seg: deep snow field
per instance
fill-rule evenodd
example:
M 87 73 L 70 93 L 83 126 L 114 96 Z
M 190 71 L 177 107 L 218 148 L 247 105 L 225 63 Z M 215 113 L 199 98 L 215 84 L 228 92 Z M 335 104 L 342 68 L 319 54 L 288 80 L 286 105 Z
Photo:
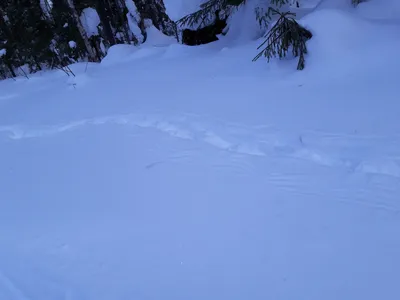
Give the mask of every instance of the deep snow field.
M 71 66 L 76 78 L 59 71 L 49 71 L 0 82 L 0 300 L 7 300 L 371 300 L 399 300 L 400 295 L 400 4 L 395 0 L 372 0 L 354 9 L 323 7 L 303 17 L 300 22 L 314 32 L 304 71 L 295 71 L 297 60 L 251 61 L 261 40 L 245 41 L 243 32 L 221 38 L 218 42 L 197 47 L 178 45 L 154 31 L 147 44 L 137 48 L 125 45 L 115 46 L 101 64 L 78 64 Z M 179 2 L 175 7 L 189 12 L 194 9 Z M 166 9 L 174 10 L 170 0 Z

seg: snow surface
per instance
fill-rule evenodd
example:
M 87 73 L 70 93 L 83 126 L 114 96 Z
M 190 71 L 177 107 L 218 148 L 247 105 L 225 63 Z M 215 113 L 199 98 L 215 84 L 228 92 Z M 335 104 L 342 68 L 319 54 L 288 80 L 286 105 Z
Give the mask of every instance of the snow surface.
M 400 298 L 400 123 L 398 72 L 400 68 L 400 21 L 371 1 L 354 10 L 320 9 L 300 21 L 314 33 L 304 71 L 295 72 L 296 60 L 250 62 L 261 40 L 239 45 L 227 37 L 209 45 L 190 47 L 177 44 L 153 30 L 148 42 L 138 48 L 125 45 L 114 46 L 102 64 L 72 64 L 73 77 L 59 70 L 38 73 L 28 78 L 0 81 L 0 300 L 32 300 L 221 299 L 396 300 Z M 371 20 L 372 9 L 381 17 Z

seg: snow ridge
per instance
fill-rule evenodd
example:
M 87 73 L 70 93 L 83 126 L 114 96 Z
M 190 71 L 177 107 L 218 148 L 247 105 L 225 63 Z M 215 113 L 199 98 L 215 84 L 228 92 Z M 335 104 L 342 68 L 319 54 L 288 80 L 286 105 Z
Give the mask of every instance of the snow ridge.
M 79 120 L 63 124 L 30 127 L 21 125 L 7 126 L 0 126 L 0 133 L 6 134 L 12 140 L 47 137 L 78 129 L 84 126 L 109 124 L 124 125 L 157 130 L 176 138 L 200 141 L 218 149 L 234 153 L 258 157 L 278 155 L 308 161 L 312 163 L 328 167 L 338 167 L 343 168 L 350 172 L 360 172 L 368 174 L 376 174 L 395 177 L 400 179 L 400 157 L 382 153 L 378 148 L 375 155 L 363 157 L 346 156 L 346 153 L 352 153 L 352 148 L 359 147 L 360 143 L 365 145 L 365 148 L 369 148 L 373 145 L 392 145 L 391 149 L 400 149 L 400 136 L 377 136 L 345 135 L 316 132 L 308 132 L 288 137 L 272 125 L 248 126 L 216 121 L 192 115 L 182 115 L 166 118 L 156 114 L 126 114 Z M 340 151 L 331 148 L 337 146 L 341 147 Z M 205 124 L 215 124 L 210 126 Z

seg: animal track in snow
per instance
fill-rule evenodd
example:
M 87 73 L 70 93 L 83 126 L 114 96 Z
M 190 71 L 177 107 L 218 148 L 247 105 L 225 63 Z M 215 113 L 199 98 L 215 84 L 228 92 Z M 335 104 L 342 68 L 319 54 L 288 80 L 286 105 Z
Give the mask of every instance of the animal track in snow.
M 89 125 L 98 125 L 111 124 L 144 128 L 156 130 L 177 138 L 200 141 L 218 149 L 238 154 L 259 157 L 273 156 L 278 157 L 288 157 L 308 161 L 323 166 L 344 168 L 352 172 L 374 175 L 382 175 L 400 178 L 400 161 L 377 154 L 373 157 L 357 157 L 357 159 L 346 158 L 336 146 L 339 145 L 350 151 L 354 148 L 356 153 L 361 144 L 356 142 L 362 140 L 361 147 L 367 148 L 379 141 L 380 137 L 359 139 L 354 141 L 352 136 L 340 135 L 333 136 L 325 133 L 313 134 L 313 139 L 305 142 L 299 136 L 287 134 L 278 130 L 272 126 L 261 125 L 252 127 L 238 124 L 231 124 L 190 115 L 165 118 L 160 115 L 144 114 L 127 114 L 123 115 L 110 116 L 87 119 L 61 124 L 35 127 L 18 125 L 14 126 L 0 126 L 0 133 L 7 134 L 9 138 L 16 140 L 31 138 L 36 138 L 54 135 L 73 130 Z
M 5 100 L 7 100 L 15 98 L 19 96 L 18 94 L 8 94 L 0 96 L 0 101 Z
M 17 300 L 32 300 L 27 296 L 26 296 L 23 290 L 10 278 L 0 271 L 0 295 L 2 299 Z

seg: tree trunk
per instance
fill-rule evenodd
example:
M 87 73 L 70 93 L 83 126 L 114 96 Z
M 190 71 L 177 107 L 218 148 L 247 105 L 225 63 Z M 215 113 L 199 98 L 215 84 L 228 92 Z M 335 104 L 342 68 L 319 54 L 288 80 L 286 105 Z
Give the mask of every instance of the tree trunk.
M 8 38 L 6 39 L 11 39 L 12 37 L 11 31 L 9 29 L 7 25 L 2 12 L 0 10 L 0 28 L 3 32 L 6 37 Z
M 96 9 L 99 15 L 102 25 L 103 25 L 104 33 L 107 39 L 108 44 L 111 46 L 116 44 L 115 38 L 111 27 L 109 18 L 112 14 L 112 12 L 109 6 L 108 5 L 107 1 L 101 0 L 97 0 L 96 3 Z
M 8 57 L 11 57 L 13 55 L 14 51 L 13 47 L 7 47 L 7 53 L 2 58 L 4 62 L 4 63 L 8 68 L 13 78 L 17 76 L 14 70 L 14 67 L 12 63 L 9 58 L 5 57 L 8 55 Z M 12 40 L 12 36 L 11 32 L 8 27 L 6 23 L 3 15 L 1 11 L 0 12 L 0 30 L 2 30 L 4 34 L 10 43 Z M 10 52 L 11 48 L 12 50 L 11 55 Z
M 163 0 L 134 0 L 134 2 L 140 15 L 142 19 L 150 19 L 155 27 L 166 35 L 171 36 L 178 38 L 177 33 L 176 23 L 172 21 L 166 13 L 166 9 Z
M 116 11 L 114 13 L 115 16 L 118 16 L 116 21 L 122 23 L 122 28 L 125 39 L 125 42 L 130 44 L 133 42 L 134 46 L 135 45 L 139 44 L 138 36 L 137 38 L 134 33 L 130 30 L 128 18 L 126 10 L 127 10 L 126 4 L 124 0 L 119 0 L 115 2 Z
M 91 46 L 86 32 L 80 20 L 79 14 L 78 13 L 73 2 L 73 0 L 66 0 L 69 7 L 72 13 L 72 16 L 74 20 L 82 38 L 85 45 L 86 50 L 89 56 L 89 60 L 93 62 L 99 61 L 97 57 L 96 58 L 96 54 Z

